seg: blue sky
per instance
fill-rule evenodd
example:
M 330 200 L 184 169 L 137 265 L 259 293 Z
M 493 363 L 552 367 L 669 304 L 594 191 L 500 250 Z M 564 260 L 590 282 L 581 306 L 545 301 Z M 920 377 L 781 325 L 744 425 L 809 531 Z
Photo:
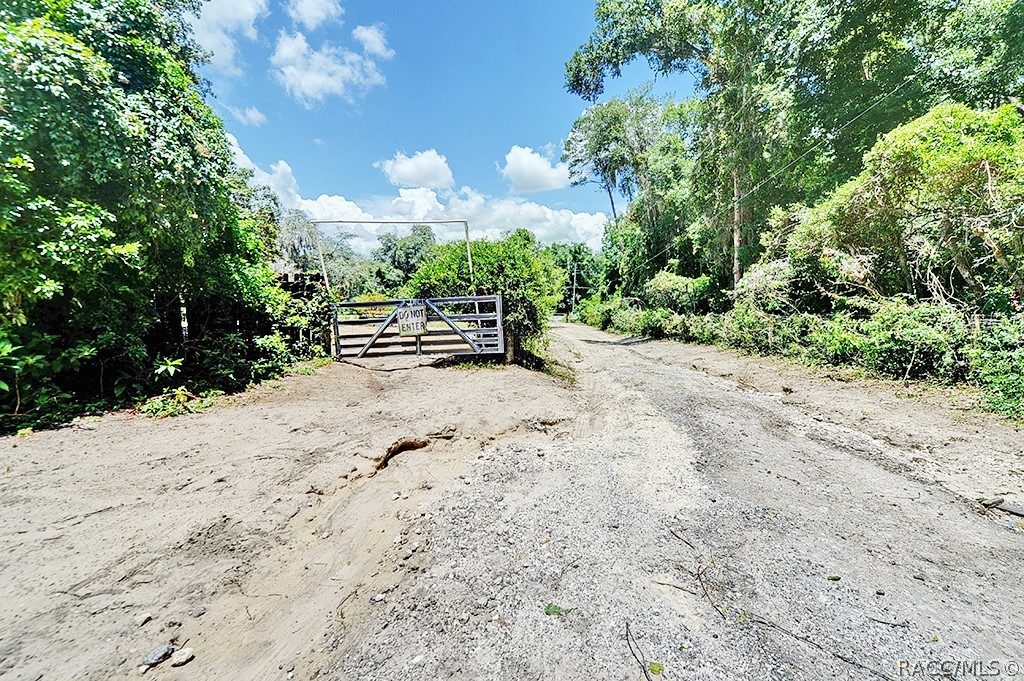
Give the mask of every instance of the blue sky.
M 215 95 L 211 102 L 235 142 L 238 161 L 254 171 L 256 180 L 272 185 L 288 207 L 300 208 L 321 219 L 469 219 L 474 235 L 492 237 L 509 228 L 525 226 L 545 241 L 585 241 L 597 247 L 609 210 L 607 196 L 592 186 L 569 188 L 566 170 L 559 160 L 565 135 L 588 104 L 563 88 L 564 62 L 593 29 L 593 0 L 450 1 L 430 3 L 401 0 L 210 0 L 194 23 L 197 41 L 214 55 L 202 74 L 211 81 Z M 604 100 L 653 79 L 647 65 L 639 62 L 609 84 Z M 346 226 L 358 251 L 368 252 L 380 231 L 409 228 Z M 693 87 L 685 75 L 657 79 L 656 93 L 686 96 Z M 438 228 L 440 238 L 456 238 L 460 228 Z

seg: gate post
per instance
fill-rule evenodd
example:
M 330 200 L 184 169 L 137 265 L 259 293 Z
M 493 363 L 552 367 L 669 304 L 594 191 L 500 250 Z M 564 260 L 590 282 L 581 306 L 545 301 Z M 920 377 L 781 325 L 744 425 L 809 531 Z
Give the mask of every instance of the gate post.
M 495 296 L 495 304 L 497 323 L 496 325 L 497 329 L 498 345 L 505 359 L 505 363 L 509 363 L 508 349 L 505 344 L 504 320 L 503 309 L 503 300 L 501 294 Z
M 331 344 L 334 351 L 333 353 L 334 357 L 340 357 L 341 353 L 341 345 L 339 323 L 338 308 L 336 303 L 332 303 L 332 317 Z

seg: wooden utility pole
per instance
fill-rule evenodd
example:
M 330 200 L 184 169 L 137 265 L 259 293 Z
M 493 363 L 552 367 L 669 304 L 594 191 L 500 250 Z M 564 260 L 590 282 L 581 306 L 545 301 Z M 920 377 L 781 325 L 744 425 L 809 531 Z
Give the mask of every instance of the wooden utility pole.
M 576 302 L 577 280 L 578 263 L 574 262 L 573 267 L 572 294 L 571 302 L 570 317 L 574 315 Z

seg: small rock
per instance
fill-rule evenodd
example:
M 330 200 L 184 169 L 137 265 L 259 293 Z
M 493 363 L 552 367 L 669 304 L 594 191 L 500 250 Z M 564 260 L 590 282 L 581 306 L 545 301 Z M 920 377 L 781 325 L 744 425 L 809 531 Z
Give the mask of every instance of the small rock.
M 464 613 L 460 616 L 459 621 L 464 624 L 468 623 L 468 622 L 470 618 L 470 614 L 468 613 Z
M 885 591 L 880 589 L 878 590 L 876 590 L 876 595 L 880 596 L 884 596 L 885 595 Z
M 190 615 L 195 618 L 199 618 L 206 614 L 206 610 L 203 606 L 191 611 Z
M 482 597 L 478 599 L 477 598 L 476 604 L 478 608 L 484 608 L 487 606 L 488 602 L 488 598 L 486 597 Z
M 184 665 L 194 659 L 194 650 L 191 648 L 184 648 L 172 654 L 170 662 L 172 667 L 179 667 Z
M 151 667 L 159 664 L 170 657 L 174 652 L 174 647 L 168 644 L 164 644 L 154 650 L 144 658 L 142 665 L 146 667 Z
M 397 492 L 395 492 L 392 496 L 392 501 L 398 500 L 401 498 L 401 494 Z
M 141 627 L 153 619 L 152 614 L 148 613 L 142 613 L 134 617 L 134 621 L 136 625 Z
M 178 627 L 182 626 L 182 621 L 176 618 L 172 618 L 167 621 L 166 627 Z
M 381 593 L 379 593 L 371 597 L 371 601 L 376 603 L 383 602 L 385 599 L 385 594 Z
M 495 496 L 495 501 L 497 502 L 501 502 L 504 500 L 504 496 L 500 494 L 499 494 Z

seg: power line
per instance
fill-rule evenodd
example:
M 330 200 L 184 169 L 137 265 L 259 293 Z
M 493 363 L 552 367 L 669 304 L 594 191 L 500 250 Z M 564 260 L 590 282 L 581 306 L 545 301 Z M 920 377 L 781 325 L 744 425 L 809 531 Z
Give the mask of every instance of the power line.
M 825 143 L 828 138 L 823 138 L 809 148 L 782 168 L 774 172 L 748 192 L 734 199 L 720 210 L 712 214 L 708 220 L 712 221 L 733 208 L 752 195 Z M 833 136 L 837 135 L 918 77 L 926 69 L 922 67 L 910 75 L 901 83 L 844 123 L 832 133 Z M 676 245 L 672 243 L 640 264 L 619 273 L 622 275 L 644 266 L 673 249 Z M 677 234 L 672 238 L 673 242 L 682 234 Z

